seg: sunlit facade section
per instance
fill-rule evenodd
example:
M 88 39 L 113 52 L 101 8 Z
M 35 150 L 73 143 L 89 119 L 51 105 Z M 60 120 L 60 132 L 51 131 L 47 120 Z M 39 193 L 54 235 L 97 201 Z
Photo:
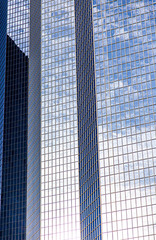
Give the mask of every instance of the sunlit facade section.
M 27 55 L 28 55 L 29 51 L 29 44 L 30 28 L 29 23 L 30 25 L 30 0 L 23 0 L 25 1 L 17 0 L 8 0 L 7 20 L 7 33 L 9 36 L 22 51 Z
M 135 239 L 154 240 L 156 236 L 156 191 L 155 184 L 156 180 L 155 176 L 156 172 L 156 135 L 155 131 L 156 109 L 156 85 L 155 81 L 156 77 L 156 53 L 155 14 L 156 8 L 155 1 L 146 0 L 142 1 L 130 0 L 107 1 L 93 0 L 94 45 L 95 51 L 96 82 L 97 100 L 98 128 L 99 154 L 100 176 L 102 225 L 103 239 L 108 240 L 116 239 L 121 240 Z
M 78 159 L 78 141 L 77 118 L 76 74 L 75 43 L 74 0 L 58 1 L 47 0 L 42 2 L 42 71 L 41 94 L 41 239 L 70 240 L 80 240 L 80 221 L 79 198 L 79 182 Z

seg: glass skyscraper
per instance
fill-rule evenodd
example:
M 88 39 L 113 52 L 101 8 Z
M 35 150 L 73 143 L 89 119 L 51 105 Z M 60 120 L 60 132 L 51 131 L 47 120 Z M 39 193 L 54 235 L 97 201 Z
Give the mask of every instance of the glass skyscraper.
M 156 0 L 3 0 L 0 4 L 0 202 L 0 239 L 5 240 L 95 240 L 156 240 L 156 106 Z

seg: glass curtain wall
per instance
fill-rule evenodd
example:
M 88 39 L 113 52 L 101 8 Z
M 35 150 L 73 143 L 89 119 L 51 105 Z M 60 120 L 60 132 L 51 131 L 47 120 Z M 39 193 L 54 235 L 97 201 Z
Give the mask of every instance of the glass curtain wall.
M 156 109 L 156 51 L 155 16 L 156 8 L 155 1 L 147 0 L 117 0 L 113 1 L 109 0 L 93 0 L 94 43 L 95 53 L 97 102 L 98 122 L 99 158 L 100 170 L 101 204 L 103 239 L 108 240 L 116 239 L 121 240 L 126 239 L 139 239 L 154 240 L 156 235 L 156 190 L 155 186 L 156 162 L 156 135 L 155 131 Z
M 67 0 L 63 1 L 59 0 L 42 0 L 42 54 L 41 58 L 42 62 L 41 99 L 41 239 L 72 240 L 80 240 L 80 221 L 79 198 L 79 181 L 78 158 L 78 140 L 77 117 L 77 104 L 76 71 L 75 48 L 75 30 L 74 7 L 74 0 Z
M 2 184 L 1 207 L 1 224 L 0 239 L 25 239 L 26 235 L 26 196 L 27 192 L 26 188 L 27 170 L 27 121 L 28 99 L 28 40 L 29 30 L 28 26 L 29 20 L 29 2 L 25 1 L 13 0 L 15 1 L 8 0 L 6 5 L 5 1 L 2 6 L 7 8 L 6 16 L 2 15 L 4 22 L 7 17 L 7 32 L 2 34 L 1 39 L 5 38 L 7 48 L 6 54 L 5 77 L 5 102 L 3 102 L 4 110 L 4 128 L 0 129 L 4 131 L 3 147 L 2 172 Z M 5 22 L 2 27 L 6 27 Z

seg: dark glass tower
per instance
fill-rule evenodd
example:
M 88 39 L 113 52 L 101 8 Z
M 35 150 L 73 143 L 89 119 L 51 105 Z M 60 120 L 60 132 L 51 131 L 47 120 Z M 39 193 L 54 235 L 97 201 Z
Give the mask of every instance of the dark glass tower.
M 0 218 L 0 239 L 20 240 L 31 239 L 39 239 L 40 231 L 40 154 L 40 85 L 41 59 L 40 54 L 41 50 L 40 45 L 40 16 L 41 10 L 40 5 L 40 1 L 23 1 L 19 0 L 15 1 L 9 0 L 0 2 L 0 31 L 1 35 L 0 40 L 0 51 L 1 55 L 0 74 L 1 79 L 0 86 L 0 146 L 0 195 L 1 199 Z
M 27 134 L 28 112 L 28 58 L 19 48 L 11 38 L 7 35 L 6 62 L 5 91 L 4 118 L 4 126 L 3 149 L 3 157 L 2 168 L 3 172 L 2 177 L 1 210 L 1 226 L 0 239 L 8 240 L 9 239 L 26 239 L 26 206 L 27 184 Z

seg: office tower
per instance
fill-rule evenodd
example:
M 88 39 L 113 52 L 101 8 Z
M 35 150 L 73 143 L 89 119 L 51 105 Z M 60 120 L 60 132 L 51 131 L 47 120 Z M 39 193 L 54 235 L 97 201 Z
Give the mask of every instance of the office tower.
M 11 0 L 8 4 L 8 16 L 7 35 L 6 32 L 6 16 L 2 16 L 1 26 L 3 24 L 5 34 L 0 34 L 4 38 L 6 42 L 1 48 L 7 55 L 1 59 L 6 64 L 5 75 L 1 75 L 1 83 L 5 85 L 5 93 L 3 94 L 4 98 L 2 98 L 4 105 L 3 109 L 4 109 L 3 119 L 4 123 L 3 128 L 3 143 L 1 150 L 3 155 L 1 165 L 2 176 L 1 179 L 1 197 L 0 228 L 0 239 L 26 239 L 26 217 L 27 175 L 27 140 L 28 96 L 28 57 L 24 48 L 25 40 L 23 35 L 21 40 L 13 28 L 16 26 L 16 32 L 19 24 L 19 18 L 17 23 L 15 19 L 16 14 L 11 11 L 15 9 L 15 5 Z M 5 1 L 2 6 L 6 9 Z M 21 14 L 20 10 L 19 14 Z
M 156 206 L 155 169 L 156 149 L 155 115 L 156 85 L 155 81 L 156 69 L 156 49 L 155 18 L 156 0 L 82 0 L 69 0 L 13 1 L 9 0 L 7 12 L 6 5 L 0 2 L 4 25 L 0 24 L 1 40 L 2 62 L 0 70 L 2 78 L 1 85 L 1 135 L 0 139 L 2 168 L 1 169 L 2 180 L 1 195 L 1 216 L 5 217 L 4 197 L 8 195 L 4 183 L 5 172 L 3 168 L 8 160 L 6 143 L 10 145 L 9 159 L 16 161 L 14 147 L 20 140 L 21 145 L 27 143 L 25 150 L 27 154 L 27 159 L 22 151 L 16 149 L 19 159 L 23 160 L 23 168 L 27 163 L 27 183 L 23 182 L 24 205 L 18 205 L 26 214 L 23 224 L 23 238 L 18 230 L 14 231 L 16 224 L 12 224 L 12 234 L 11 239 L 34 239 L 78 240 L 83 239 L 130 240 L 154 240 L 156 236 Z M 11 69 L 19 69 L 17 79 L 21 78 L 28 86 L 28 106 L 26 102 L 24 123 L 28 121 L 27 129 L 21 132 L 23 143 L 20 138 L 12 143 L 7 130 L 10 119 L 8 115 L 9 108 L 12 103 L 5 86 L 5 105 L 4 101 L 4 85 L 13 73 Z M 13 93 L 15 81 L 11 81 L 9 86 L 18 104 L 18 93 Z M 9 190 L 16 194 L 20 188 L 17 184 L 14 192 L 14 181 Z M 7 228 L 2 227 L 0 234 L 6 240 Z M 14 47 L 14 57 L 23 60 L 12 62 L 12 51 Z M 11 202 L 8 201 L 8 215 L 12 212 Z M 6 14 L 7 16 L 7 46 L 5 42 L 6 35 Z M 23 95 L 20 107 L 23 101 L 27 99 L 27 95 Z M 14 175 L 9 166 L 7 174 Z M 12 125 L 17 118 L 11 118 Z M 10 143 L 5 141 L 5 137 L 9 138 Z M 18 217 L 19 227 L 22 220 Z M 4 226 L 6 219 L 0 222 Z M 7 49 L 7 54 L 5 59 L 5 49 Z M 23 118 L 19 118 L 17 125 Z M 23 78 L 23 69 L 25 73 Z

